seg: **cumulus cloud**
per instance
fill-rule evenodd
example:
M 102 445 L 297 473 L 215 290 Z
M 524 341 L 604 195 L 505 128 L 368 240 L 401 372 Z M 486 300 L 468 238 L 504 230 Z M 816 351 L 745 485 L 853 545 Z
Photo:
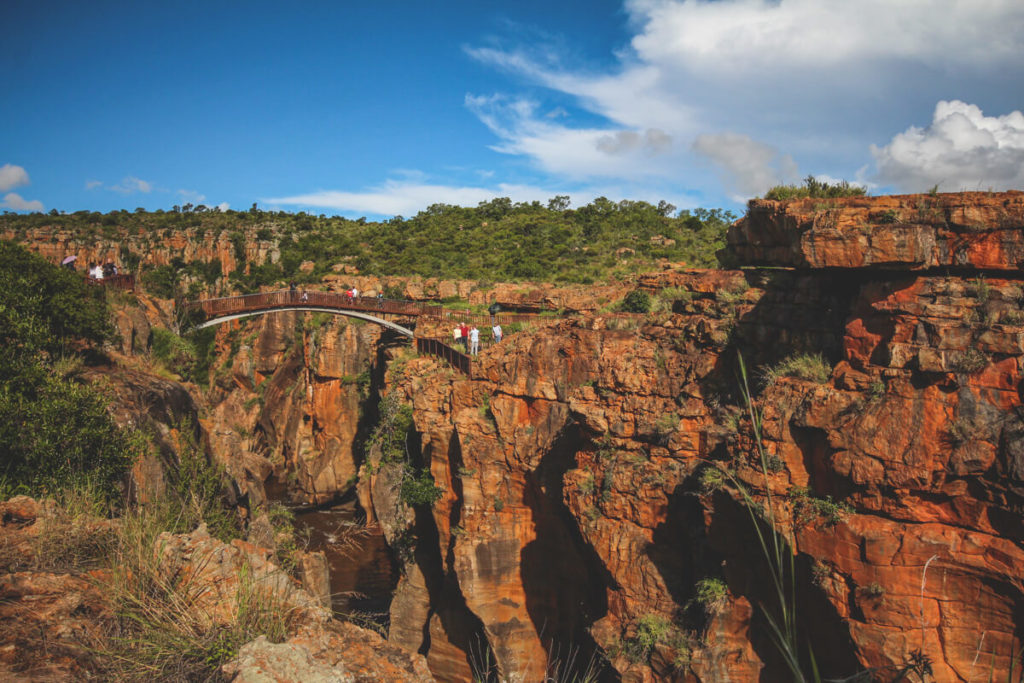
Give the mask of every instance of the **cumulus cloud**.
M 1006 84 L 1024 81 L 1024 4 L 1017 0 L 987 0 L 982 4 L 951 0 L 862 0 L 853 4 L 846 0 L 625 0 L 633 37 L 612 68 L 586 69 L 542 44 L 488 42 L 488 46 L 465 49 L 472 58 L 519 78 L 531 86 L 530 100 L 510 93 L 467 95 L 466 106 L 497 135 L 494 150 L 527 158 L 544 171 L 566 177 L 635 180 L 644 177 L 710 194 L 720 191 L 715 177 L 701 173 L 701 158 L 713 159 L 732 193 L 763 187 L 769 178 L 785 179 L 791 166 L 785 155 L 822 176 L 849 177 L 870 160 L 869 144 L 903 128 L 914 113 L 948 93 L 970 89 L 1008 100 Z M 758 166 L 746 170 L 728 160 L 747 157 Z M 645 144 L 649 134 L 664 136 L 665 145 Z M 560 93 L 549 105 L 543 101 L 545 90 Z M 720 142 L 727 148 L 712 151 L 710 142 Z M 754 140 L 775 150 L 775 159 Z M 585 111 L 585 123 L 571 112 Z
M 230 206 L 230 204 L 226 202 L 221 202 L 223 203 L 218 204 L 216 208 L 223 212 L 229 210 Z
M 85 188 L 88 190 L 92 190 L 100 188 L 103 186 L 103 182 L 98 180 L 90 180 L 85 183 Z
M 739 202 L 754 195 L 759 195 L 776 185 L 793 182 L 798 176 L 797 164 L 790 156 L 780 153 L 778 149 L 742 134 L 730 133 L 704 134 L 697 137 L 693 144 L 694 150 L 711 160 L 721 170 L 724 183 Z
M 800 70 L 828 68 L 834 65 L 869 60 L 911 60 L 925 64 L 987 66 L 1019 59 L 1024 43 L 1019 27 L 1024 23 L 1024 5 L 1017 0 L 991 0 L 983 3 L 954 0 L 862 0 L 853 3 L 843 0 L 687 0 L 631 0 L 626 4 L 633 18 L 643 24 L 644 30 L 632 40 L 632 46 L 643 62 L 674 63 L 690 69 L 720 73 L 786 68 Z
M 131 194 L 136 192 L 145 193 L 151 192 L 153 187 L 150 182 L 131 176 L 127 176 L 117 185 L 112 186 L 108 189 L 124 194 Z
M 6 192 L 16 187 L 30 184 L 29 176 L 25 169 L 19 166 L 7 163 L 0 167 L 0 191 Z
M 931 124 L 926 128 L 911 127 L 895 136 L 885 147 L 870 147 L 878 168 L 878 181 L 905 191 L 920 191 L 936 185 L 947 191 L 967 189 L 997 189 L 1024 188 L 1024 114 L 1018 110 L 1002 116 L 985 116 L 980 107 L 957 100 L 939 102 L 935 108 Z
M 16 211 L 27 211 L 40 212 L 44 210 L 44 205 L 39 200 L 26 200 L 16 193 L 11 192 L 4 196 L 2 206 L 5 208 Z
M 658 128 L 624 129 L 618 127 L 598 128 L 572 128 L 557 122 L 540 112 L 537 102 L 521 98 L 512 98 L 499 95 L 485 96 L 466 95 L 466 104 L 501 141 L 491 148 L 502 153 L 529 156 L 543 171 L 575 179 L 602 177 L 627 177 L 634 178 L 664 174 L 673 163 L 668 160 L 666 153 L 671 151 L 673 140 L 669 134 Z

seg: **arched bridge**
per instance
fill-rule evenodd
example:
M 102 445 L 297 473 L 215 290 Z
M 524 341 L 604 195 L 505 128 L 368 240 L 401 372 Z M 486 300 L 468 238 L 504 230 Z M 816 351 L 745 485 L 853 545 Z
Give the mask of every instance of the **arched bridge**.
M 441 307 L 415 302 L 364 297 L 350 297 L 346 294 L 330 292 L 286 290 L 203 300 L 187 303 L 189 308 L 201 311 L 207 319 L 194 327 L 200 329 L 237 319 L 279 311 L 304 311 L 329 313 L 362 319 L 386 327 L 411 338 L 415 335 L 412 330 L 383 317 L 387 315 L 413 317 L 427 314 L 427 309 Z
M 413 330 L 384 317 L 416 317 L 427 316 L 439 318 L 455 317 L 476 323 L 479 317 L 482 325 L 489 319 L 460 312 L 449 311 L 437 304 L 371 297 L 351 297 L 346 294 L 331 292 L 284 290 L 278 291 L 186 302 L 187 309 L 201 312 L 206 319 L 194 326 L 199 329 L 238 319 L 280 311 L 304 311 L 328 313 L 362 319 L 386 327 L 415 340 L 417 351 L 445 359 L 454 367 L 468 375 L 472 376 L 472 363 L 470 357 L 454 349 L 438 339 L 415 337 Z M 531 316 L 500 314 L 496 317 L 502 322 L 509 322 Z

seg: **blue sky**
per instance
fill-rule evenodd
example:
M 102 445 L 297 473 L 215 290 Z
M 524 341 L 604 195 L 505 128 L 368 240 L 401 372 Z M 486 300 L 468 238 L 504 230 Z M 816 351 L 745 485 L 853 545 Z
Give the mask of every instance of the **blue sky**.
M 860 0 L 643 0 L 415 2 L 59 2 L 7 0 L 0 6 L 4 37 L 0 44 L 0 208 L 16 211 L 154 209 L 189 203 L 245 209 L 257 201 L 262 208 L 371 217 L 410 215 L 434 202 L 469 205 L 500 195 L 526 202 L 568 193 L 577 207 L 594 198 L 667 200 L 680 207 L 735 207 L 773 185 L 810 175 L 861 182 L 875 192 L 1024 188 L 1024 4 L 1018 0 Z

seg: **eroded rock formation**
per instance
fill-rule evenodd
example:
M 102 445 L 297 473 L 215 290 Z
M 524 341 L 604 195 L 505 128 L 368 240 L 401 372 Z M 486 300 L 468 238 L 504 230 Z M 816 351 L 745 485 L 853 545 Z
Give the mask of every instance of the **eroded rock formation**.
M 770 519 L 795 558 L 798 621 L 826 677 L 869 671 L 881 679 L 929 661 L 936 681 L 1005 678 L 1020 644 L 1021 602 L 1021 371 L 1024 330 L 1016 239 L 1022 232 L 1019 193 L 950 196 L 840 200 L 823 209 L 804 203 L 754 207 L 729 237 L 739 254 L 760 265 L 798 265 L 797 271 L 675 272 L 643 277 L 640 285 L 653 292 L 671 287 L 673 311 L 641 316 L 589 316 L 513 337 L 478 358 L 472 380 L 433 370 L 435 360 L 418 359 L 391 381 L 412 400 L 424 458 L 446 495 L 411 527 L 437 549 L 419 551 L 399 590 L 403 607 L 392 612 L 411 648 L 426 649 L 438 679 L 461 680 L 466 671 L 450 653 L 471 634 L 485 639 L 502 678 L 539 681 L 557 653 L 603 651 L 621 680 L 778 680 L 789 676 L 768 632 L 763 610 L 775 610 L 768 563 L 755 534 L 755 519 Z M 758 391 L 766 461 L 761 462 L 738 388 L 737 351 L 753 371 L 799 353 L 821 353 L 827 364 L 823 382 L 783 376 Z M 696 603 L 701 579 L 722 580 L 727 590 L 722 600 L 706 609 Z M 654 622 L 680 631 L 638 656 L 636 646 Z M 931 207 L 912 231 L 904 224 L 907 207 Z M 828 211 L 829 225 L 803 214 Z

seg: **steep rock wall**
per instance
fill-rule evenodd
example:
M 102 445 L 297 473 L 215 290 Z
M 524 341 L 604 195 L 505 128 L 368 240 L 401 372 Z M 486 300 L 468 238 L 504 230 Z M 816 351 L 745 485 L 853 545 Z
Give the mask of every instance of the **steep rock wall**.
M 480 355 L 471 381 L 420 358 L 392 380 L 412 399 L 425 462 L 446 495 L 412 528 L 437 550 L 412 558 L 420 576 L 439 574 L 450 604 L 464 604 L 467 612 L 442 615 L 440 593 L 408 573 L 403 604 L 430 604 L 429 610 L 393 611 L 393 620 L 407 618 L 403 633 L 431 634 L 405 646 L 426 651 L 435 677 L 459 681 L 459 633 L 479 628 L 502 677 L 535 680 L 569 647 L 607 653 L 609 680 L 777 680 L 788 675 L 763 616 L 774 609 L 768 562 L 758 543 L 755 519 L 768 517 L 794 554 L 800 625 L 826 677 L 871 670 L 882 679 L 927 661 L 940 682 L 1006 676 L 1021 639 L 1021 449 L 1022 285 L 1011 240 L 1017 194 L 942 197 L 946 219 L 931 226 L 940 242 L 969 224 L 968 246 L 858 259 L 862 215 L 884 217 L 872 226 L 871 245 L 907 243 L 886 212 L 928 197 L 836 201 L 832 230 L 847 255 L 827 258 L 813 227 L 802 233 L 787 224 L 792 204 L 765 218 L 755 210 L 732 230 L 739 250 L 760 265 L 811 265 L 800 271 L 676 272 L 644 277 L 640 284 L 652 292 L 672 287 L 672 313 L 582 318 L 520 335 Z M 832 370 L 824 384 L 786 376 L 759 390 L 766 461 L 761 462 L 738 389 L 737 350 L 752 371 L 796 353 L 821 352 Z M 677 632 L 638 657 L 635 648 L 653 617 Z M 727 592 L 714 605 L 698 605 L 698 584 L 707 578 L 723 580 Z M 960 274 L 897 272 L 946 264 L 953 253 Z M 885 264 L 889 273 L 835 267 Z M 757 236 L 777 233 L 785 251 Z M 446 656 L 430 658 L 436 643 Z

